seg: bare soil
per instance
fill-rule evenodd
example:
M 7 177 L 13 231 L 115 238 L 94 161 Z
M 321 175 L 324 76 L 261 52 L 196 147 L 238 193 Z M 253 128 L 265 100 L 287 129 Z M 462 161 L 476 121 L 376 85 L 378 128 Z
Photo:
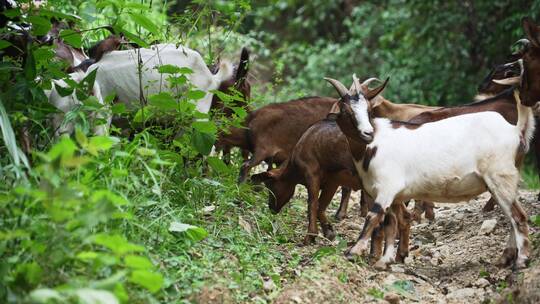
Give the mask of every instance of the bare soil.
M 495 261 L 501 256 L 510 232 L 509 223 L 497 206 L 494 211 L 484 213 L 481 208 L 489 198 L 489 193 L 467 203 L 451 204 L 436 204 L 436 220 L 431 223 L 424 220 L 412 226 L 410 253 L 404 264 L 395 264 L 387 271 L 378 271 L 362 260 L 349 262 L 342 255 L 346 243 L 352 243 L 357 238 L 364 221 L 359 217 L 358 192 L 352 199 L 348 217 L 334 226 L 339 238 L 331 242 L 320 237 L 315 245 L 299 248 L 304 260 L 295 270 L 282 270 L 295 273 L 287 279 L 282 279 L 275 291 L 269 293 L 269 300 L 276 303 L 459 303 L 540 303 L 540 240 L 538 227 L 530 226 L 530 236 L 532 247 L 530 266 L 520 271 L 495 266 Z M 540 213 L 540 205 L 536 200 L 537 191 L 521 190 L 519 200 L 529 216 Z M 479 233 L 485 220 L 497 220 L 494 229 L 487 235 Z M 299 244 L 306 231 L 305 216 L 302 216 L 296 229 Z M 320 257 L 322 248 L 337 248 L 335 253 Z M 335 196 L 332 207 L 337 208 L 339 196 Z M 305 204 L 305 193 L 296 197 Z M 288 249 L 283 247 L 284 256 L 288 254 Z M 335 208 L 328 212 L 333 215 Z

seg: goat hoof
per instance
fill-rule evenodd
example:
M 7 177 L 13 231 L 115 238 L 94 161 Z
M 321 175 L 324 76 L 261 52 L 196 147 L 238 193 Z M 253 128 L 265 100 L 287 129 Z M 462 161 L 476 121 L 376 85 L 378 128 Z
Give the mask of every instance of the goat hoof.
M 339 213 L 334 214 L 336 215 L 334 216 L 337 221 L 341 221 L 346 218 L 346 214 L 342 214 L 338 212 Z
M 498 260 L 496 263 L 497 266 L 502 267 L 506 267 L 511 266 L 512 262 L 516 261 L 517 253 L 517 248 L 505 248 L 503 254 Z
M 397 253 L 395 259 L 396 263 L 404 264 L 405 258 L 409 255 L 407 254 L 403 254 Z
M 381 260 L 378 260 L 373 266 L 375 269 L 380 270 L 386 270 L 388 266 L 388 264 Z
M 334 230 L 330 228 L 329 230 L 328 228 L 328 230 L 324 232 L 324 235 L 328 240 L 333 241 L 335 239 L 336 235 L 337 234 L 333 231 Z
M 307 246 L 311 245 L 315 243 L 315 236 L 311 235 L 306 235 L 303 242 L 304 245 Z

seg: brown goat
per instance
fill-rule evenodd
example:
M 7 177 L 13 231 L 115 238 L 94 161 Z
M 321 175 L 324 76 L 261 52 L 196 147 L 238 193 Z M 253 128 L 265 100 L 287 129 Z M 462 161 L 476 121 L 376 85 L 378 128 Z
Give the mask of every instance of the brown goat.
M 340 130 L 335 121 L 331 119 L 325 119 L 316 123 L 306 130 L 294 148 L 290 158 L 284 163 L 279 168 L 253 175 L 252 179 L 257 182 L 263 182 L 271 192 L 268 203 L 269 208 L 277 214 L 294 194 L 297 183 L 307 187 L 308 195 L 308 231 L 304 240 L 305 244 L 313 243 L 318 233 L 317 220 L 320 222 L 323 234 L 327 239 L 334 240 L 335 233 L 326 216 L 326 210 L 339 185 L 350 189 L 359 190 L 361 186 L 361 182 L 356 173 L 352 156 L 349 151 L 346 137 Z M 401 261 L 408 255 L 408 237 L 410 226 L 410 216 L 403 204 L 396 204 L 386 222 L 380 226 L 378 235 L 373 238 L 372 254 L 378 258 L 382 252 L 382 238 L 387 237 L 386 242 L 393 242 L 398 230 L 401 237 L 402 235 L 397 259 Z M 362 194 L 362 206 L 368 206 L 370 198 Z

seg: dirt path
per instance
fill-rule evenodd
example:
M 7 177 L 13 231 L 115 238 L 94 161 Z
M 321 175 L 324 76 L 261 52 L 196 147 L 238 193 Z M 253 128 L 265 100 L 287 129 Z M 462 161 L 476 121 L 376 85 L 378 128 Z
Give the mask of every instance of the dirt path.
M 405 264 L 394 264 L 389 271 L 377 271 L 361 261 L 353 263 L 346 261 L 341 253 L 345 250 L 345 242 L 354 242 L 364 221 L 353 215 L 359 214 L 358 194 L 356 194 L 347 219 L 335 225 L 335 230 L 341 237 L 332 243 L 320 239 L 316 245 L 302 248 L 305 261 L 295 269 L 296 275 L 291 279 L 281 282 L 282 288 L 272 297 L 275 303 L 384 303 L 388 302 L 413 303 L 475 303 L 498 302 L 511 299 L 516 303 L 540 303 L 540 299 L 524 300 L 526 296 L 539 297 L 540 251 L 534 248 L 531 255 L 531 266 L 521 272 L 513 272 L 509 269 L 498 269 L 493 263 L 501 255 L 509 234 L 509 224 L 498 208 L 488 213 L 482 213 L 481 209 L 489 197 L 487 194 L 466 204 L 437 204 L 436 219 L 433 223 L 424 222 L 413 226 L 411 233 L 411 250 Z M 528 191 L 520 191 L 520 200 L 528 215 L 540 214 L 540 205 L 536 201 L 536 192 Z M 497 221 L 492 230 L 481 234 L 480 229 L 485 220 L 487 224 Z M 539 248 L 538 237 L 531 236 L 533 247 Z M 305 231 L 305 226 L 301 225 L 296 229 L 301 237 Z M 530 231 L 532 235 L 539 232 L 539 228 L 531 226 Z M 326 250 L 334 253 L 315 259 L 309 257 L 325 255 Z M 298 199 L 305 201 L 304 194 L 300 194 Z M 337 198 L 332 206 L 337 207 Z

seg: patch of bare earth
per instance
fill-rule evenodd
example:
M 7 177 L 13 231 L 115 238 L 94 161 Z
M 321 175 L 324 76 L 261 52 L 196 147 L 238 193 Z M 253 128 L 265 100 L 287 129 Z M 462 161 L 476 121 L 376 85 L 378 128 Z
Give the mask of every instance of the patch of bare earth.
M 412 227 L 410 253 L 404 264 L 395 264 L 387 271 L 378 271 L 360 261 L 350 263 L 339 253 L 311 261 L 309 257 L 325 246 L 337 246 L 338 241 L 331 242 L 319 239 L 316 245 L 304 247 L 300 250 L 308 262 L 296 269 L 296 275 L 287 281 L 281 282 L 282 287 L 276 295 L 271 297 L 275 303 L 472 303 L 498 302 L 529 303 L 540 303 L 540 255 L 538 239 L 539 228 L 530 226 L 531 242 L 534 248 L 531 253 L 531 266 L 519 272 L 495 266 L 495 261 L 501 256 L 510 233 L 510 224 L 497 206 L 494 211 L 484 213 L 480 211 L 490 195 L 486 194 L 467 203 L 455 204 L 436 204 L 436 221 L 416 224 Z M 358 194 L 353 195 L 348 218 L 336 224 L 334 228 L 340 237 L 350 243 L 356 240 L 364 221 L 359 218 Z M 540 214 L 540 205 L 536 200 L 536 191 L 520 191 L 520 201 L 528 215 Z M 305 233 L 306 226 L 296 229 L 300 233 Z M 336 196 L 333 206 L 338 204 Z M 484 229 L 480 231 L 484 222 Z M 304 234 L 300 234 L 299 241 Z M 335 210 L 329 210 L 329 214 Z

